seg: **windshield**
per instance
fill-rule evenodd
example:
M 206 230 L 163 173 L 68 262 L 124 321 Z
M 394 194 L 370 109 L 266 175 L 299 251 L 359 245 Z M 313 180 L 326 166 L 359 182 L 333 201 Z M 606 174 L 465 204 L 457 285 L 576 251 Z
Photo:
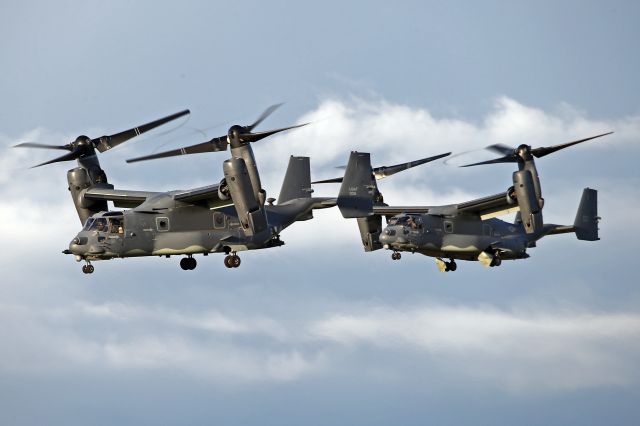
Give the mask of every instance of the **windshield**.
M 85 231 L 86 231 L 90 230 L 92 225 L 94 221 L 94 219 L 92 218 L 88 218 L 83 229 Z
M 107 228 L 107 220 L 104 218 L 94 218 L 88 220 L 86 225 L 84 229 L 86 230 L 90 230 L 105 231 Z

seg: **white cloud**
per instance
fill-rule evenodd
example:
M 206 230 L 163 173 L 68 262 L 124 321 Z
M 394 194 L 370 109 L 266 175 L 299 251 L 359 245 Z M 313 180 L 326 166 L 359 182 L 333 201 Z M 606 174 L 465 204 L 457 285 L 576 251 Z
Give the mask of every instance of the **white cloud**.
M 51 375 L 80 368 L 87 368 L 97 371 L 124 370 L 146 370 L 181 371 L 196 377 L 205 377 L 219 383 L 239 383 L 261 381 L 288 381 L 297 379 L 321 367 L 322 357 L 318 354 L 301 353 L 291 344 L 279 345 L 283 341 L 291 343 L 287 330 L 278 322 L 270 318 L 241 315 L 236 318 L 213 310 L 195 314 L 166 309 L 123 304 L 92 304 L 81 302 L 54 309 L 36 309 L 21 305 L 0 305 L 1 333 L 5 337 L 0 343 L 0 371 Z M 252 339 L 266 339 L 268 344 L 264 346 L 257 345 Z M 18 329 L 14 327 L 17 322 L 22 326 Z
M 280 316 L 263 317 L 207 311 L 197 313 L 177 311 L 173 309 L 122 304 L 91 304 L 81 301 L 58 309 L 38 310 L 23 306 L 0 305 L 0 327 L 4 338 L 0 343 L 0 371 L 52 375 L 81 368 L 97 371 L 177 371 L 221 384 L 302 380 L 310 375 L 322 375 L 347 369 L 357 375 L 372 370 L 383 380 L 401 380 L 409 375 L 427 371 L 455 385 L 469 380 L 480 381 L 489 387 L 516 393 L 557 392 L 605 387 L 638 385 L 640 378 L 634 362 L 640 354 L 640 315 L 633 313 L 614 313 L 567 310 L 504 310 L 483 306 L 454 306 L 439 304 L 420 304 L 405 308 L 379 304 L 360 308 L 348 305 L 349 314 L 332 311 L 309 313 L 292 322 Z M 12 324 L 20 323 L 19 332 Z
M 579 389 L 615 385 L 637 385 L 640 376 L 634 366 L 634 360 L 640 353 L 640 316 L 636 314 L 615 314 L 580 312 L 531 312 L 503 311 L 492 308 L 437 306 L 428 306 L 401 310 L 382 307 L 372 308 L 353 314 L 337 314 L 315 324 L 312 329 L 314 335 L 342 346 L 364 347 L 364 351 L 422 352 L 424 364 L 435 363 L 436 367 L 448 370 L 453 380 L 475 378 L 518 392 Z
M 275 136 L 267 143 L 268 147 L 256 144 L 259 160 L 268 163 L 276 162 L 292 153 L 311 156 L 313 166 L 320 167 L 344 164 L 350 150 L 359 150 L 372 153 L 372 162 L 385 164 L 433 155 L 448 151 L 458 152 L 482 148 L 490 144 L 499 143 L 515 146 L 525 142 L 534 146 L 553 145 L 609 131 L 615 131 L 617 136 L 608 138 L 604 145 L 612 142 L 637 145 L 640 141 L 640 115 L 608 120 L 591 119 L 583 113 L 564 105 L 557 111 L 549 112 L 522 104 L 506 96 L 497 99 L 492 110 L 478 123 L 460 118 L 436 118 L 426 109 L 414 108 L 381 100 L 356 100 L 326 99 L 315 110 L 305 114 L 299 119 L 299 123 L 310 121 L 311 125 Z M 604 140 L 585 145 L 580 149 L 591 149 L 603 145 Z M 430 165 L 419 167 L 424 174 L 429 174 Z

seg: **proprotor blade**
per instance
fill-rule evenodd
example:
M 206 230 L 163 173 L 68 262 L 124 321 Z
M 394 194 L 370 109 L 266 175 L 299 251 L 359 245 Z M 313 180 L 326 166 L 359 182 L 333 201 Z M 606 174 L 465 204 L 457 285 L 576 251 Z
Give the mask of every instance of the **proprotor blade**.
M 536 158 L 542 157 L 557 151 L 583 142 L 602 137 L 613 133 L 615 132 L 608 132 L 602 134 L 582 139 L 562 144 L 552 146 L 548 147 L 543 147 L 532 149 L 531 152 Z
M 340 177 L 336 178 L 328 179 L 316 181 L 311 182 L 311 184 L 331 183 L 340 183 L 343 181 L 343 177 Z
M 412 161 L 391 166 L 384 166 L 373 168 L 372 173 L 377 180 L 384 178 L 405 170 L 445 157 L 451 154 L 450 152 L 442 154 L 434 156 Z M 343 177 L 328 179 L 311 182 L 312 184 L 327 183 L 339 183 L 343 181 Z M 340 168 L 346 168 L 346 166 L 340 166 Z
M 510 155 L 514 155 L 515 151 L 515 149 L 511 147 L 507 146 L 503 144 L 494 144 L 489 146 L 488 146 L 484 149 L 490 150 L 502 155 L 506 156 Z
M 56 158 L 37 165 L 30 167 L 32 168 L 39 167 L 45 165 L 54 163 L 59 162 L 74 160 L 80 157 L 82 149 L 75 149 L 75 150 Z
M 512 155 L 508 156 L 507 156 L 491 160 L 484 161 L 460 166 L 461 167 L 468 167 L 480 165 L 491 164 L 500 163 L 504 163 L 517 162 L 517 157 Z
M 452 153 L 450 152 L 434 156 L 399 164 L 391 166 L 386 166 L 378 167 L 373 169 L 373 173 L 378 180 L 392 175 L 399 172 L 430 162 L 431 162 L 450 155 Z
M 132 138 L 183 116 L 190 114 L 188 109 L 165 117 L 142 125 L 110 136 L 104 136 L 92 140 L 93 144 L 99 152 L 103 152 L 112 148 Z
M 253 133 L 245 133 L 240 136 L 243 142 L 255 142 L 277 133 L 288 130 L 302 127 L 307 125 L 310 123 L 303 123 L 303 124 L 282 128 L 263 132 Z
M 250 130 L 254 128 L 259 124 L 282 104 L 277 104 L 269 107 L 263 112 L 256 122 L 249 126 L 243 126 L 235 125 L 230 128 L 227 135 L 214 138 L 207 142 L 173 150 L 131 159 L 126 161 L 129 163 L 146 160 L 191 154 L 221 151 L 225 151 L 230 143 L 232 148 L 238 145 L 242 146 L 244 143 L 255 142 L 277 133 L 307 125 L 308 123 L 262 132 L 252 133 Z
M 21 143 L 14 146 L 15 147 L 31 148 L 54 149 L 72 151 L 73 147 L 70 145 L 51 145 L 28 142 L 24 142 L 26 143 Z
M 213 138 L 209 141 L 185 147 L 159 153 L 149 155 L 126 160 L 127 163 L 130 163 L 148 160 L 176 156 L 200 153 L 226 151 L 228 144 L 225 136 Z
M 282 103 L 278 103 L 280 104 L 275 104 L 267 108 L 259 117 L 254 123 L 247 127 L 248 132 L 250 132 L 256 127 L 277 109 L 282 105 L 284 104 Z

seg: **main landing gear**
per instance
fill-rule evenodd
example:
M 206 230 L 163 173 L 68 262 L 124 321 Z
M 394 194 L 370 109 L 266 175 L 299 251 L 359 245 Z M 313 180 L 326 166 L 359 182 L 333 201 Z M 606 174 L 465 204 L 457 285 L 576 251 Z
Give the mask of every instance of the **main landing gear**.
M 88 261 L 87 260 L 87 264 L 82 266 L 82 272 L 85 274 L 92 274 L 94 271 L 94 266 Z
M 193 270 L 196 268 L 197 264 L 197 260 L 190 255 L 189 256 L 180 260 L 180 267 L 184 270 Z
M 234 252 L 232 254 L 228 254 L 224 259 L 224 265 L 228 268 L 236 268 L 240 266 L 241 262 L 241 260 L 239 256 Z
M 457 269 L 457 265 L 455 261 L 456 260 L 450 259 L 450 261 L 449 262 L 445 262 L 445 272 L 452 271 L 452 272 L 456 270 Z
M 401 258 L 401 253 L 396 251 L 394 251 L 391 256 L 392 260 L 400 260 Z
M 450 259 L 449 263 L 445 261 L 440 258 L 436 258 L 436 261 L 438 268 L 441 272 L 445 272 L 454 271 L 457 269 L 457 264 L 454 259 Z

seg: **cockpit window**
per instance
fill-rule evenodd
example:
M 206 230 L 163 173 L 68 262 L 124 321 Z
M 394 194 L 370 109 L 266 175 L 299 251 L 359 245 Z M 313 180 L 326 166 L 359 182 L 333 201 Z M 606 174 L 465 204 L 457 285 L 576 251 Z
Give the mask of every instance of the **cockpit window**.
M 407 215 L 401 216 L 394 216 L 389 220 L 388 225 L 393 226 L 393 225 L 402 226 L 407 226 L 413 229 L 417 229 L 422 228 L 422 220 L 419 216 Z
M 91 230 L 103 232 L 107 230 L 107 219 L 103 218 L 93 218 L 95 219 L 90 219 L 85 227 L 85 230 Z
M 91 229 L 91 225 L 92 226 L 95 219 L 91 218 L 88 218 L 83 229 L 85 231 L 87 231 Z
M 109 232 L 112 233 L 122 234 L 124 233 L 123 220 L 120 218 L 110 218 L 109 221 Z
M 89 218 L 87 221 L 83 230 L 88 231 L 108 232 L 115 233 L 124 233 L 123 222 L 122 218 L 109 218 L 109 220 L 106 218 Z

